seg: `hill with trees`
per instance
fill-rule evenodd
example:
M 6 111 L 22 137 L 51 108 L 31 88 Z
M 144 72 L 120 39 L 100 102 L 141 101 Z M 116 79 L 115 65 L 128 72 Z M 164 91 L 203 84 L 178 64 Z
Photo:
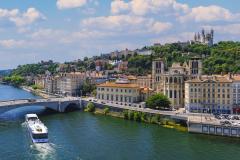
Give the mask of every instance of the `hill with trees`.
M 151 74 L 152 60 L 156 58 L 163 58 L 165 61 L 166 67 L 170 67 L 173 62 L 178 62 L 183 63 L 188 60 L 192 57 L 202 57 L 203 61 L 203 72 L 206 74 L 216 74 L 232 72 L 233 73 L 240 73 L 240 42 L 226 41 L 215 44 L 211 47 L 201 44 L 194 44 L 183 46 L 177 43 L 168 44 L 157 46 L 144 47 L 145 49 L 149 49 L 153 51 L 153 55 L 139 55 L 135 54 L 131 56 L 121 58 L 118 60 L 128 61 L 128 70 L 124 72 L 125 74 L 142 75 Z M 31 64 L 21 65 L 12 71 L 12 75 L 17 75 L 24 76 L 31 75 L 44 74 L 47 70 L 53 74 L 59 72 L 67 72 L 80 71 L 95 70 L 95 62 L 97 59 L 101 59 L 101 56 L 95 56 L 91 58 L 86 57 L 82 60 L 79 60 L 71 62 L 66 62 L 63 64 L 56 63 L 52 61 L 42 62 L 35 64 Z M 111 69 L 113 66 L 107 66 L 103 68 Z

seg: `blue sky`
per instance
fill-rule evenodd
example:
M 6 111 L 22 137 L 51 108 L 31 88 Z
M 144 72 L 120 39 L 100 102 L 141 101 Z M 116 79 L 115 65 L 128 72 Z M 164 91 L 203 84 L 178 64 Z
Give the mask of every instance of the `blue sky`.
M 203 28 L 215 30 L 215 42 L 223 40 L 229 40 L 240 41 L 240 0 L 130 0 L 66 0 L 0 0 L 0 69 L 14 68 L 20 64 L 32 63 L 50 59 L 61 62 L 82 58 L 86 56 L 98 55 L 115 50 L 119 50 L 127 48 L 132 49 L 140 48 L 146 45 L 150 45 L 157 42 L 162 44 L 171 42 L 192 40 L 194 32 L 200 31 Z

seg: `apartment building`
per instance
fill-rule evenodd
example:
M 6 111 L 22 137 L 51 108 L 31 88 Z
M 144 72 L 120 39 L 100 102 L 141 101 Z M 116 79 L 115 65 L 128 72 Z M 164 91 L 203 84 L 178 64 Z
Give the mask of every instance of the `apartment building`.
M 73 72 L 71 73 L 64 73 L 59 76 L 61 76 L 60 87 L 60 94 L 64 95 L 65 96 L 80 96 L 81 94 L 80 86 L 84 84 L 83 83 L 86 78 L 86 77 L 85 73 L 77 72 Z
M 187 111 L 192 112 L 199 112 L 218 113 L 225 113 L 227 114 L 232 113 L 233 105 L 233 80 L 230 76 L 214 75 L 212 76 L 199 76 L 199 77 L 185 82 L 185 107 Z
M 153 91 L 151 89 L 143 88 L 140 87 L 136 84 L 130 83 L 130 81 L 126 79 L 120 79 L 115 82 L 107 82 L 103 84 L 97 85 L 97 99 L 98 99 L 115 103 L 129 104 L 136 103 L 143 101 L 151 95 Z
M 234 75 L 236 76 L 232 76 L 233 82 L 232 86 L 233 88 L 233 113 L 236 114 L 240 114 L 240 75 Z

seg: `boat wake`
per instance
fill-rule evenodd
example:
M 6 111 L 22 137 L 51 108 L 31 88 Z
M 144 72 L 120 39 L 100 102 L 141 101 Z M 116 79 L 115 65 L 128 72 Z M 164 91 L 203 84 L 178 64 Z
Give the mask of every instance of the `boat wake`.
M 42 160 L 55 159 L 56 159 L 56 145 L 52 143 L 34 143 L 30 142 L 30 157 L 34 157 L 34 159 Z M 20 125 L 24 128 L 27 129 L 27 124 L 28 123 L 24 122 Z
M 33 143 L 35 144 L 31 144 L 30 147 L 32 151 L 32 153 L 36 158 L 37 159 L 41 159 L 39 160 L 44 159 L 42 160 L 49 159 L 53 159 L 57 158 L 55 156 L 56 149 L 55 151 L 55 145 L 51 143 Z

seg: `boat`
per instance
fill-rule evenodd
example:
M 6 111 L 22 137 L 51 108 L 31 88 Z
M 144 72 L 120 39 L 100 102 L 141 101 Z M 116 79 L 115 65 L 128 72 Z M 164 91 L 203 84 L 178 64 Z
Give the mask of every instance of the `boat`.
M 31 138 L 33 143 L 47 143 L 48 141 L 48 130 L 46 126 L 41 122 L 36 114 L 26 114 L 25 116 L 25 120 L 29 133 L 29 134 Z

